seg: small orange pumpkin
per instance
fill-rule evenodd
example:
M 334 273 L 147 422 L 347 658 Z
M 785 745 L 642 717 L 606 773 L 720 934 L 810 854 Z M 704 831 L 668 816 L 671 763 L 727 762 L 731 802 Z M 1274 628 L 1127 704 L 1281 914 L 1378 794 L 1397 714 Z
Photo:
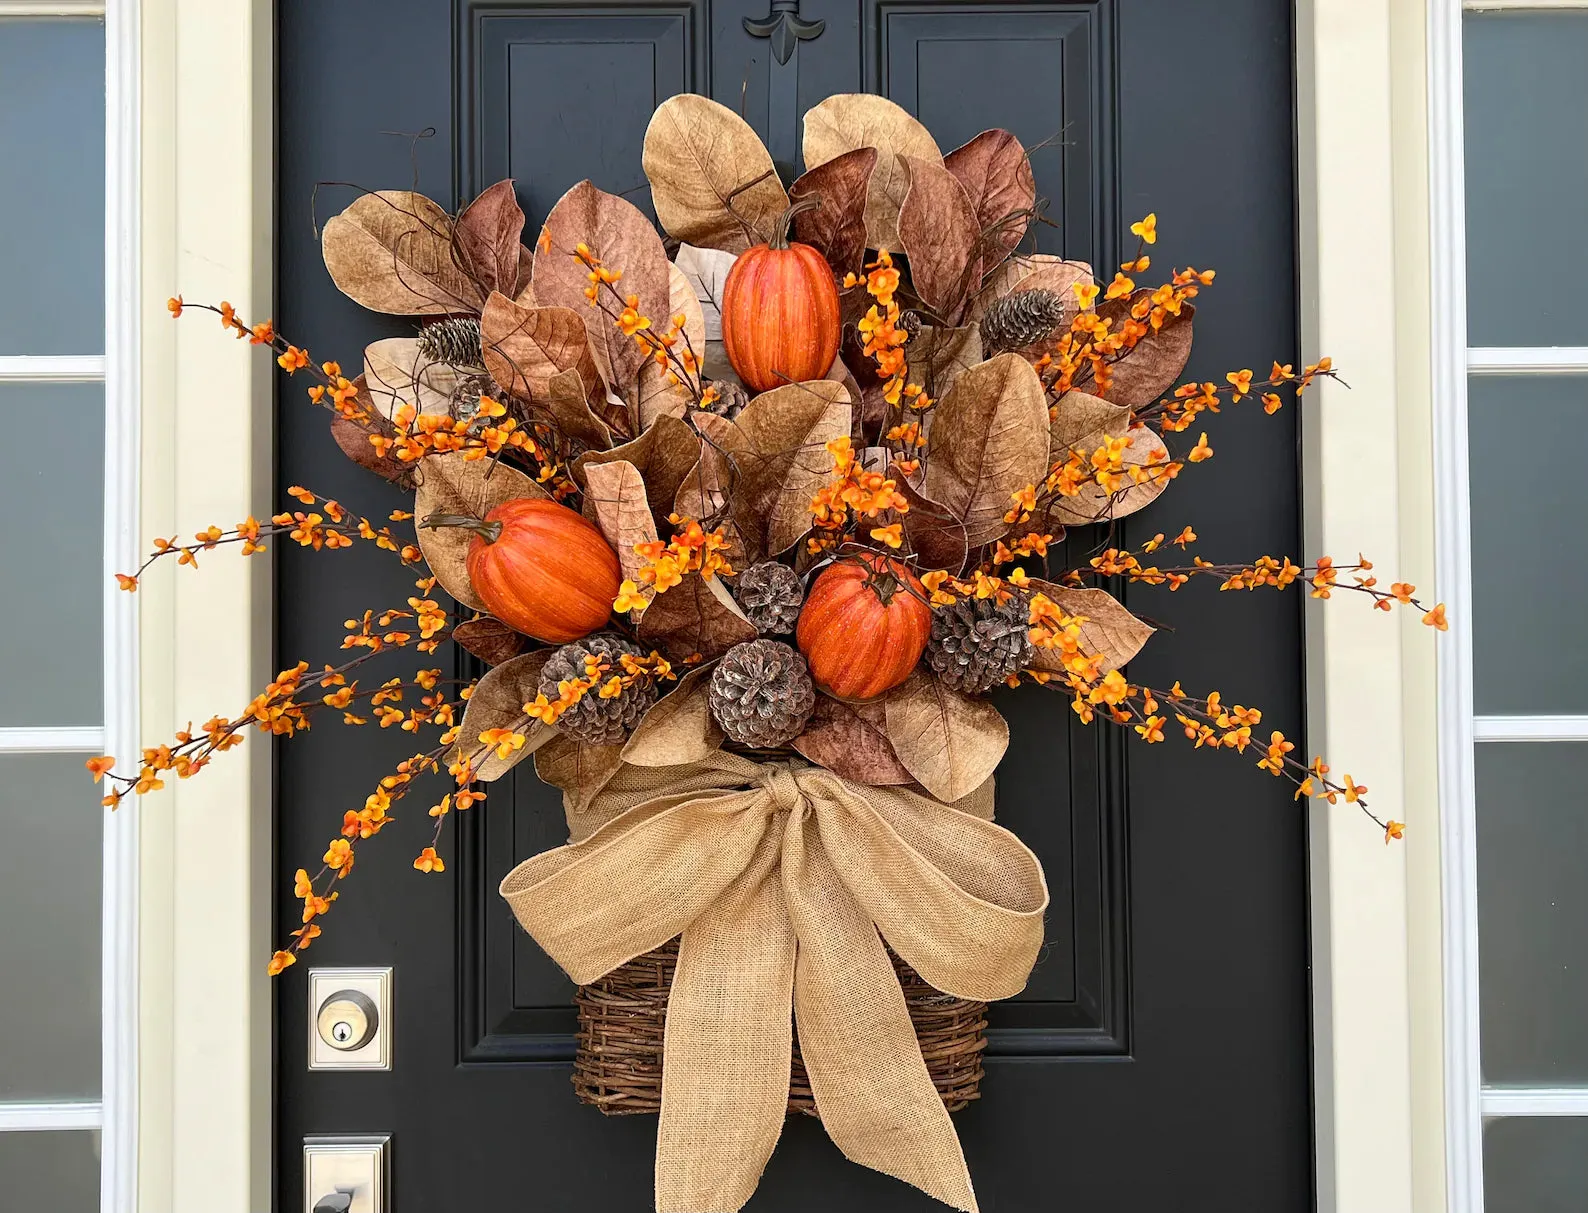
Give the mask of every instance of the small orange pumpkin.
M 839 301 L 833 270 L 819 251 L 809 245 L 788 240 L 788 226 L 796 212 L 820 204 L 809 198 L 793 205 L 780 219 L 770 244 L 759 244 L 742 253 L 732 265 L 723 288 L 721 308 L 724 345 L 730 362 L 744 383 L 755 392 L 764 392 L 786 383 L 818 380 L 829 372 L 837 355 L 841 333 Z
M 797 624 L 796 639 L 817 685 L 839 699 L 858 701 L 876 698 L 904 682 L 920 660 L 931 632 L 931 611 L 922 582 L 900 561 L 870 553 L 833 564 L 819 575 L 808 594 Z
M 460 525 L 476 531 L 465 560 L 470 583 L 490 612 L 515 630 L 548 643 L 563 644 L 586 636 L 607 624 L 621 579 L 618 558 L 598 529 L 574 510 L 546 499 L 517 498 L 491 509 L 482 521 L 471 519 L 426 520 L 428 525 Z

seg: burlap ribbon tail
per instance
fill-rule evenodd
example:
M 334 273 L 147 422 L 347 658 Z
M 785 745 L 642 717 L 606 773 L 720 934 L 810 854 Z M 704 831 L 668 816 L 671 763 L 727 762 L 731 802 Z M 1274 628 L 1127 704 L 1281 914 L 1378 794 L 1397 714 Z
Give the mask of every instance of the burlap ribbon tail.
M 957 1134 L 931 1081 L 883 940 L 938 990 L 968 999 L 994 1001 L 1022 990 L 1040 949 L 1047 890 L 1037 858 L 1008 830 L 910 791 L 853 784 L 824 769 L 786 762 L 764 764 L 721 751 L 687 767 L 624 767 L 592 785 L 564 789 L 573 841 L 517 865 L 500 887 L 519 922 L 576 983 L 587 983 L 682 934 L 667 1015 L 656 1165 L 657 1213 L 735 1213 L 753 1193 L 781 1132 L 788 1098 L 792 1007 L 817 1109 L 828 1134 L 849 1159 L 905 1181 L 968 1213 L 978 1207 Z

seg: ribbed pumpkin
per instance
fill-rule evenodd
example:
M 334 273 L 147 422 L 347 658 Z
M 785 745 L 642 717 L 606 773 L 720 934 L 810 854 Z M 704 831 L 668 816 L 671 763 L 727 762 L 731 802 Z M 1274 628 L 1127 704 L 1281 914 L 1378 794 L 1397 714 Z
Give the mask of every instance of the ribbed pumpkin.
M 923 585 L 903 563 L 879 555 L 869 554 L 835 563 L 818 576 L 807 597 L 796 627 L 796 640 L 818 686 L 839 699 L 858 701 L 875 698 L 904 682 L 918 663 L 930 636 L 931 612 Z
M 544 642 L 563 644 L 586 636 L 607 624 L 620 583 L 619 559 L 597 528 L 573 510 L 546 499 L 517 498 L 491 509 L 476 529 L 466 560 L 470 583 L 492 614 L 514 629 Z
M 821 253 L 809 245 L 788 240 L 788 226 L 794 214 L 819 204 L 808 198 L 788 209 L 779 220 L 771 242 L 752 247 L 737 257 L 724 283 L 721 309 L 724 345 L 730 362 L 744 383 L 757 393 L 788 383 L 821 379 L 830 370 L 837 354 L 841 332 L 839 301 L 833 271 Z

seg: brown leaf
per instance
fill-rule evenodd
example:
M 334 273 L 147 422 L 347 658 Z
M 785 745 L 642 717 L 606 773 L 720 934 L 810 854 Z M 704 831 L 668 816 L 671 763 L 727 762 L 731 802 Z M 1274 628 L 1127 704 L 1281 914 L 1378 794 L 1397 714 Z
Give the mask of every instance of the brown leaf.
M 1050 461 L 1061 461 L 1066 459 L 1071 448 L 1080 448 L 1088 456 L 1100 442 L 1085 443 L 1095 435 L 1101 433 L 1121 433 L 1130 425 L 1130 410 L 1122 405 L 1115 404 L 1080 390 L 1071 390 L 1059 398 L 1051 410 L 1050 437 Z
M 677 240 L 736 253 L 770 238 L 776 221 L 789 204 L 770 154 L 747 122 L 721 104 L 696 94 L 681 94 L 668 98 L 654 112 L 645 136 L 641 164 L 650 183 L 656 213 L 663 228 Z
M 1120 519 L 1145 508 L 1164 492 L 1169 483 L 1168 477 L 1160 473 L 1143 483 L 1130 485 L 1114 497 L 1093 481 L 1087 482 L 1075 496 L 1055 496 L 1049 511 L 1052 518 L 1067 526 L 1074 526 Z M 1133 441 L 1121 460 L 1124 467 L 1165 468 L 1169 462 L 1167 447 L 1159 435 L 1143 427 L 1094 432 L 1074 444 L 1074 449 L 1089 452 L 1102 445 L 1105 438 L 1128 434 Z
M 542 781 L 564 791 L 564 803 L 572 823 L 574 816 L 587 810 L 591 802 L 622 768 L 622 745 L 598 746 L 581 743 L 560 731 L 534 754 L 536 774 Z
M 506 392 L 535 399 L 547 393 L 553 376 L 566 371 L 578 371 L 586 398 L 605 393 L 591 352 L 583 315 L 567 307 L 524 307 L 498 291 L 489 297 L 480 318 L 484 362 L 492 377 Z
M 1076 281 L 1092 282 L 1091 267 L 1082 262 L 1068 262 L 1054 254 L 1017 254 L 1009 258 L 985 276 L 980 289 L 969 302 L 966 311 L 966 321 L 979 320 L 992 303 L 1018 289 L 1029 289 L 1023 284 L 1038 271 L 1054 267 L 1049 275 L 1037 282 L 1052 281 L 1055 289 L 1073 299 L 1072 283 Z
M 903 527 L 918 560 L 926 569 L 944 569 L 957 576 L 962 571 L 973 545 L 969 543 L 965 525 L 944 505 L 925 496 L 919 485 L 903 474 L 894 466 L 890 472 L 899 490 L 909 502 L 910 508 L 903 516 Z
M 493 616 L 485 615 L 460 622 L 451 631 L 451 639 L 466 651 L 493 667 L 521 654 L 534 642 Z
M 807 170 L 814 169 L 853 149 L 871 147 L 879 152 L 868 186 L 866 213 L 867 248 L 899 249 L 897 218 L 908 184 L 908 173 L 899 156 L 912 156 L 941 165 L 943 156 L 927 129 L 897 104 L 880 96 L 856 93 L 832 95 L 807 112 L 804 118 L 803 156 Z
M 702 249 L 686 243 L 681 245 L 676 255 L 674 266 L 684 276 L 701 308 L 707 343 L 722 343 L 721 303 L 727 276 L 736 259 L 736 255 L 716 249 Z
M 907 362 L 907 381 L 921 385 L 933 399 L 941 399 L 961 373 L 982 362 L 984 357 L 979 325 L 956 328 L 922 325 L 904 348 Z
M 929 793 L 943 802 L 953 802 L 972 793 L 992 775 L 1008 746 L 1009 728 L 997 709 L 985 699 L 973 699 L 951 689 L 929 673 L 918 669 L 884 700 L 887 734 L 900 761 Z
M 622 750 L 623 761 L 638 766 L 652 767 L 681 765 L 700 761 L 721 746 L 725 736 L 712 718 L 707 691 L 712 667 L 703 665 L 692 670 L 681 678 L 677 686 L 647 711 Z
M 922 491 L 965 525 L 967 542 L 972 548 L 1006 534 L 1010 525 L 1003 520 L 1011 504 L 1011 495 L 1025 486 L 1040 483 L 1048 473 L 1047 440 L 1049 422 L 1044 391 L 1035 370 L 1016 354 L 1003 354 L 964 372 L 937 406 L 933 419 Z
M 718 577 L 707 579 L 691 573 L 679 584 L 656 596 L 641 616 L 637 634 L 642 645 L 657 647 L 673 661 L 684 661 L 697 654 L 706 661 L 719 657 L 736 644 L 757 638 L 757 631 L 740 610 Z
M 648 356 L 638 343 L 622 333 L 603 309 L 591 306 L 583 291 L 589 285 L 586 268 L 574 254 L 575 245 L 584 241 L 609 269 L 622 273 L 621 295 L 638 297 L 638 311 L 662 324 L 669 298 L 667 259 L 659 236 L 643 213 L 625 199 L 603 192 L 586 180 L 571 188 L 553 207 L 545 222 L 551 245 L 538 245 L 534 257 L 534 296 L 540 307 L 568 307 L 580 315 L 588 333 L 591 352 L 609 386 L 625 396 L 632 391 L 639 368 Z M 607 297 L 609 307 L 617 301 Z
M 589 452 L 579 457 L 572 465 L 573 478 L 582 486 L 586 483 L 588 467 L 620 459 L 632 464 L 640 473 L 659 528 L 665 524 L 683 479 L 700 458 L 701 442 L 699 435 L 684 422 L 674 417 L 662 415 L 636 439 L 607 451 Z
M 898 214 L 899 237 L 909 261 L 911 283 L 922 300 L 937 316 L 954 323 L 970 290 L 979 282 L 979 222 L 966 188 L 941 163 L 906 155 L 899 157 L 908 169 L 909 185 Z
M 352 382 L 358 391 L 353 402 L 369 416 L 369 421 L 362 423 L 337 415 L 330 416 L 330 432 L 337 445 L 348 458 L 360 466 L 405 489 L 413 488 L 415 477 L 413 465 L 405 463 L 391 454 L 379 455 L 369 439 L 376 433 L 395 435 L 395 427 L 379 415 L 368 389 L 365 376 L 361 375 Z
M 654 542 L 658 539 L 657 525 L 647 498 L 643 480 L 634 465 L 622 460 L 591 464 L 586 468 L 585 509 L 617 554 L 624 579 L 638 581 L 638 572 L 647 562 L 634 551 L 636 544 Z
M 679 419 L 686 417 L 694 398 L 690 390 L 681 383 L 670 381 L 667 370 L 652 361 L 645 364 L 640 370 L 637 391 L 637 406 L 642 433 L 664 415 Z
M 520 270 L 521 239 L 525 217 L 516 200 L 513 180 L 499 181 L 485 190 L 459 214 L 454 231 L 455 253 L 458 264 L 486 294 L 497 290 L 511 299 L 521 287 Z
M 486 295 L 456 263 L 453 256 L 453 227 L 449 215 L 433 201 L 411 191 L 383 191 L 363 195 L 326 223 L 322 233 L 322 251 L 327 269 L 338 288 L 352 300 L 373 311 L 398 315 L 426 315 L 449 312 L 478 312 Z
M 872 786 L 898 785 L 913 782 L 914 778 L 894 752 L 886 731 L 885 708 L 880 701 L 848 704 L 822 694 L 817 697 L 816 707 L 803 733 L 791 743 L 794 749 L 811 761 L 827 768 L 844 778 Z
M 527 475 L 508 465 L 487 460 L 467 461 L 461 452 L 427 456 L 419 465 L 419 481 L 414 508 L 417 523 L 432 514 L 458 514 L 480 519 L 494 507 L 510 500 L 527 497 L 543 498 L 549 495 Z M 474 533 L 457 527 L 421 528 L 417 529 L 418 544 L 432 573 L 447 592 L 464 605 L 481 612 L 488 609 L 476 594 L 468 578 L 466 556 Z
M 987 821 L 993 821 L 996 801 L 996 776 L 989 776 L 987 780 L 970 793 L 951 803 L 953 807 Z
M 834 461 L 824 444 L 851 433 L 851 405 L 844 384 L 830 379 L 785 385 L 753 398 L 734 422 L 737 444 L 731 452 L 737 472 L 733 495 L 734 518 L 748 543 L 773 557 L 796 544 L 811 528 L 810 500 L 817 490 L 831 479 Z
M 1083 617 L 1088 621 L 1081 625 L 1079 647 L 1087 656 L 1102 655 L 1105 660 L 1098 673 L 1107 673 L 1126 665 L 1145 645 L 1156 630 L 1135 616 L 1106 591 L 1094 588 L 1068 588 L 1037 579 L 1030 579 L 1029 586 L 1034 592 L 1040 592 L 1067 614 Z M 1029 668 L 1043 672 L 1064 673 L 1064 667 L 1056 651 L 1036 647 Z
M 576 368 L 554 374 L 535 402 L 550 415 L 554 425 L 566 437 L 581 443 L 592 450 L 603 451 L 611 446 L 612 435 L 607 425 L 591 411 L 585 382 Z
M 669 288 L 668 325 L 673 316 L 681 315 L 685 318 L 682 330 L 690 348 L 697 356 L 703 356 L 707 336 L 704 306 L 696 294 L 693 282 L 674 262 L 668 264 Z
M 846 152 L 811 169 L 795 180 L 788 193 L 793 203 L 812 197 L 820 201 L 821 207 L 796 214 L 794 221 L 794 238 L 819 250 L 840 278 L 847 273 L 861 274 L 864 266 L 866 245 L 866 201 L 868 188 L 878 157 L 877 148 L 861 147 Z
M 958 179 L 970 198 L 981 236 L 985 263 L 990 264 L 1015 250 L 1026 232 L 1035 204 L 1035 184 L 1027 153 L 1016 137 L 1007 131 L 993 128 L 982 133 L 944 157 L 944 167 Z
M 475 778 L 482 782 L 493 782 L 558 734 L 557 729 L 524 715 L 523 705 L 535 698 L 542 668 L 556 650 L 552 648 L 543 648 L 514 657 L 490 670 L 480 679 L 467 703 L 457 742 L 449 758 L 461 757 L 472 762 Z M 525 735 L 526 743 L 505 758 L 499 757 L 495 748 L 479 743 L 480 734 L 491 729 L 507 729 Z
M 450 415 L 463 375 L 451 364 L 431 361 L 422 353 L 417 338 L 390 338 L 374 342 L 366 347 L 364 355 L 364 378 L 369 396 L 368 404 L 383 418 L 391 419 L 399 406 L 406 404 L 422 415 Z
M 1145 335 L 1136 346 L 1110 363 L 1111 374 L 1106 399 L 1136 409 L 1145 408 L 1172 390 L 1176 386 L 1188 360 L 1192 346 L 1194 305 L 1184 304 L 1179 316 L 1167 316 L 1162 327 Z M 1128 299 L 1105 301 L 1098 306 L 1099 315 L 1112 320 L 1114 331 L 1119 331 L 1134 302 L 1150 295 L 1144 288 Z
M 686 475 L 675 496 L 674 513 L 721 527 L 730 544 L 723 554 L 732 567 L 741 570 L 762 557 L 763 553 L 748 546 L 744 536 L 726 509 L 735 474 L 728 454 L 739 442 L 736 426 L 726 419 L 709 413 L 697 412 L 691 418 L 703 438 L 699 459 Z

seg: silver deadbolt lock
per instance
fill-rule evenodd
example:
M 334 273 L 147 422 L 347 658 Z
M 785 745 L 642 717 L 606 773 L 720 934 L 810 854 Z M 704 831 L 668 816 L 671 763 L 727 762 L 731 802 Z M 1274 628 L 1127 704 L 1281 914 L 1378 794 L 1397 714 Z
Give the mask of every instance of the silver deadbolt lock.
M 372 1039 L 379 1026 L 379 1012 L 374 1002 L 362 991 L 347 989 L 334 992 L 321 1003 L 317 1017 L 317 1030 L 322 1041 L 331 1048 L 341 1051 L 352 1051 L 361 1048 Z

